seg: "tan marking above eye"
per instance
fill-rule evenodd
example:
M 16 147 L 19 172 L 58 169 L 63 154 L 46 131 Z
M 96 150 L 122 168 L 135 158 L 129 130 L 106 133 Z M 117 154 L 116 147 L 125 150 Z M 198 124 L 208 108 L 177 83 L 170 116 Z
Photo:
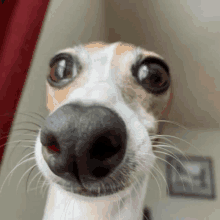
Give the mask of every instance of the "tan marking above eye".
M 85 47 L 88 48 L 99 48 L 107 46 L 107 44 L 103 42 L 99 41 L 100 42 L 92 42 L 88 44 L 85 44 Z
M 107 44 L 103 42 L 91 42 L 91 43 L 84 45 L 84 48 L 88 50 L 89 52 L 93 52 L 97 51 L 97 50 L 107 46 L 109 44 Z
M 127 44 L 119 44 L 116 49 L 116 55 L 121 55 L 126 52 L 128 52 L 134 49 L 135 47 L 133 45 Z

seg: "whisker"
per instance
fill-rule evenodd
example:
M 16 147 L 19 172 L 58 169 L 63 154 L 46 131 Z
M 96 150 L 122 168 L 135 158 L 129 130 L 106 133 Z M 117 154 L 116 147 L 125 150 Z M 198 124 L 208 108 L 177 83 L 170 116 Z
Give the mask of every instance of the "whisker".
M 40 117 L 42 119 L 44 120 L 42 121 L 45 121 L 45 117 L 44 117 L 38 113 L 36 112 L 31 112 L 31 113 L 36 115 Z
M 181 164 L 187 172 L 189 177 L 190 177 L 191 183 L 193 188 L 193 182 L 190 176 L 188 169 L 186 169 L 182 163 L 176 155 L 170 151 L 169 151 L 165 149 L 163 148 L 165 147 L 159 147 L 161 146 L 165 146 L 163 145 L 156 145 L 158 146 L 153 146 L 155 147 L 166 151 L 170 153 L 171 155 L 170 155 L 172 158 L 171 154 L 172 155 L 174 156 L 173 159 L 175 157 L 176 160 L 181 163 Z M 189 157 L 186 157 L 183 153 L 183 156 L 187 159 L 185 160 L 189 161 L 188 158 Z M 165 145 L 168 147 L 170 146 Z
M 28 189 L 27 187 L 27 191 L 28 193 L 31 186 L 31 184 L 38 175 L 41 175 L 41 171 L 39 171 L 32 179 L 30 182 Z
M 157 145 L 153 147 L 166 151 L 167 152 L 168 152 L 173 155 L 176 156 L 173 152 L 166 149 L 166 147 L 169 148 L 174 148 L 176 151 L 177 149 L 176 150 L 173 146 L 167 145 Z M 182 156 L 189 162 L 190 159 L 191 161 L 190 157 L 189 157 L 180 150 L 179 150 Z
M 26 142 L 31 142 L 31 143 L 35 142 L 35 140 L 29 139 L 23 139 L 25 140 L 21 140 L 11 141 L 9 144 L 19 143 L 23 141 Z M 1 144 L 0 148 L 2 146 Z
M 29 189 L 28 193 L 35 190 L 35 191 L 39 188 L 37 187 Z M 40 185 L 40 187 L 41 187 L 41 186 Z
M 15 166 L 12 171 L 9 172 L 11 173 L 9 173 L 4 181 L 2 186 L 0 192 L 1 193 L 4 185 L 6 181 L 10 175 L 16 168 L 25 163 L 32 160 L 35 160 L 35 157 L 28 159 Z
M 174 142 L 169 139 L 165 137 L 160 136 L 159 139 L 162 139 L 167 141 L 177 148 L 178 149 L 176 145 L 175 146 Z M 151 138 L 149 139 L 158 139 L 158 135 L 153 135 L 149 137 Z M 158 141 L 153 141 L 156 142 Z
M 177 160 L 178 162 L 179 158 L 176 156 L 178 155 L 176 155 L 170 151 L 167 150 L 159 146 L 163 146 L 164 145 L 159 145 L 155 147 L 161 150 L 165 150 L 165 151 L 170 153 L 166 154 L 168 153 L 165 154 L 168 155 Z M 164 151 L 155 151 L 154 149 L 154 153 L 160 153 Z M 182 165 L 182 164 L 181 163 L 181 165 Z
M 44 195 L 43 192 L 43 188 L 45 184 L 46 182 L 47 184 L 47 182 L 46 178 L 43 185 L 42 185 L 41 189 L 42 197 Z
M 171 148 L 179 152 L 180 152 L 180 153 L 187 161 L 191 160 L 190 157 L 189 157 L 185 154 L 179 149 L 178 148 L 171 145 L 167 145 L 166 143 L 160 142 L 158 141 L 157 143 L 161 144 L 159 145 L 151 145 L 156 148 L 158 147 L 159 148 L 158 146 L 161 146 L 161 149 L 164 149 L 166 147 Z M 170 151 L 166 150 L 169 152 L 172 152 Z
M 41 118 L 41 120 L 42 118 L 44 122 L 45 118 L 41 115 L 39 113 L 33 112 L 20 112 L 16 114 L 18 114 L 25 115 L 30 117 L 36 120 L 39 120 L 39 118 L 37 118 L 29 114 L 34 114 Z
M 191 131 L 189 129 L 182 125 L 174 121 L 164 120 L 157 120 L 154 122 L 164 122 L 174 124 L 186 130 Z
M 34 167 L 38 166 L 36 164 L 32 166 L 22 175 L 22 176 L 19 182 L 18 183 L 17 190 L 16 188 L 16 193 L 17 193 L 19 186 L 23 178 L 26 174 L 27 173 Z
M 177 160 L 187 172 L 189 177 L 191 181 L 192 186 L 193 186 L 193 182 L 189 173 L 189 172 L 187 168 L 186 169 L 184 165 L 176 155 L 173 156 L 167 153 L 160 151 L 155 151 L 155 152 L 163 154 L 168 155 L 173 158 Z
M 160 185 L 156 177 L 150 169 L 148 169 L 146 170 L 146 169 L 143 164 L 140 163 L 140 165 L 144 168 L 142 170 L 146 172 L 146 171 L 148 172 L 153 176 L 157 183 L 159 190 L 159 198 L 162 198 L 162 193 Z M 153 165 L 152 166 L 153 168 Z
M 26 183 L 26 192 L 27 194 L 28 181 L 32 171 L 33 171 L 35 167 L 38 167 L 36 166 L 34 167 L 33 167 L 28 175 Z
M 12 148 L 12 152 L 11 150 L 8 160 L 9 163 L 11 157 L 13 153 L 14 152 L 16 151 L 14 150 L 18 148 L 18 146 L 21 147 L 25 147 L 25 150 L 24 151 L 28 150 L 26 149 L 34 148 L 34 145 L 24 145 L 20 146 L 18 145 L 22 143 L 22 141 L 27 142 L 31 142 L 35 143 L 36 142 L 30 139 L 26 139 L 24 140 L 14 141 L 14 143 L 19 142 L 14 146 L 8 146 L 8 148 L 11 147 Z M 10 144 L 12 143 L 11 141 Z
M 172 138 L 177 139 L 184 142 L 188 144 L 195 149 L 202 155 L 202 152 L 200 151 L 199 150 L 197 147 L 185 140 L 174 136 L 168 135 L 156 135 L 154 136 L 163 137 L 168 137 Z M 202 157 L 205 159 L 203 155 Z
M 179 173 L 173 165 L 166 160 L 163 159 L 157 156 L 156 157 L 156 158 L 163 161 L 171 166 L 172 166 L 172 167 L 178 174 L 182 182 L 184 189 L 185 190 L 186 190 L 184 185 L 183 182 L 181 175 Z M 149 153 L 145 153 L 143 154 L 150 155 Z
M 28 157 L 34 154 L 33 152 L 32 152 L 28 154 L 23 157 L 17 164 L 19 166 L 23 160 L 24 160 Z M 12 173 L 9 177 L 9 185 L 10 183 L 10 176 L 12 176 Z
M 29 142 L 33 141 L 34 144 L 35 142 L 35 140 L 29 139 L 24 139 L 22 140 L 17 140 L 18 143 L 14 146 L 9 146 L 12 144 L 16 143 L 16 141 L 11 141 L 7 143 L 7 147 L 9 148 L 10 147 L 12 148 L 12 152 L 11 150 L 8 160 L 9 162 L 10 160 L 10 159 L 13 153 L 18 146 L 20 147 L 24 147 L 24 146 L 26 147 L 25 151 L 26 149 L 27 151 L 28 147 L 27 145 L 24 145 L 20 146 L 18 145 L 22 143 L 22 141 L 26 142 L 24 141 L 28 142 L 31 141 Z M 29 134 L 24 134 L 26 135 L 34 137 L 36 140 L 37 135 Z M 34 149 L 34 145 L 30 145 L 30 147 L 33 147 Z
M 38 124 L 33 122 L 25 121 L 20 121 L 22 122 L 18 122 L 14 124 L 13 125 L 14 128 L 19 125 L 24 124 L 29 124 L 37 126 L 39 128 L 40 128 L 42 127 Z
M 45 190 L 43 193 L 43 195 L 46 195 L 46 191 L 49 187 L 50 185 L 48 181 L 47 181 L 46 185 Z
M 157 169 L 156 166 L 157 165 L 156 162 L 154 165 L 151 165 L 152 169 L 152 170 L 156 170 L 160 175 L 164 181 L 166 185 L 166 187 L 169 193 L 169 188 L 166 180 L 162 172 L 159 167 L 159 165 Z
M 27 131 L 35 133 L 38 133 L 39 131 L 40 130 L 35 130 L 27 128 L 15 128 L 17 129 L 12 128 L 13 133 L 16 131 Z
M 15 133 L 18 133 L 15 131 L 13 131 L 13 138 L 18 137 L 16 136 L 27 135 L 32 135 L 34 137 L 38 136 L 37 135 L 36 133 L 36 136 L 32 134 L 28 134 L 27 132 L 25 133 L 20 133 L 15 135 Z M 9 135 L 3 136 L 0 138 L 1 141 L 2 139 L 10 137 L 10 133 Z M 9 144 L 8 142 L 7 144 Z M 1 146 L 2 146 L 2 145 L 1 144 Z
M 22 155 L 23 154 L 26 152 L 24 151 L 31 150 L 34 152 L 35 147 L 33 146 L 35 145 L 20 145 L 22 146 L 18 146 L 22 148 L 22 147 L 26 148 L 22 151 Z
M 37 189 L 38 187 L 38 183 L 39 185 L 41 178 L 42 180 L 43 175 L 42 173 L 38 180 L 37 185 Z M 36 192 L 37 194 L 37 191 Z
M 17 115 L 24 114 L 28 114 L 26 115 L 30 114 L 34 114 L 43 119 L 44 120 L 46 119 L 41 115 L 39 113 L 33 112 L 16 112 L 15 114 L 13 113 L 7 113 L 0 115 L 0 117 L 10 116 L 11 114 L 11 117 L 15 118 L 16 115 L 19 114 Z

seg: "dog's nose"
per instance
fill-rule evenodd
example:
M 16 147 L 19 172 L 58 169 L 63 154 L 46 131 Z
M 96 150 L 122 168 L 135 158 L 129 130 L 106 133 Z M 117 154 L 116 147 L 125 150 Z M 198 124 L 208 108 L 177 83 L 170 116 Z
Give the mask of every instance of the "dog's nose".
M 45 160 L 52 171 L 57 175 L 63 177 L 72 176 L 82 183 L 94 181 L 105 177 L 121 163 L 124 157 L 126 148 L 126 141 L 127 137 L 125 124 L 121 117 L 114 111 L 108 108 L 100 106 L 87 106 L 87 107 L 76 104 L 68 104 L 59 108 L 46 119 L 41 131 L 41 142 L 43 146 L 43 152 L 46 151 L 48 156 L 44 156 Z

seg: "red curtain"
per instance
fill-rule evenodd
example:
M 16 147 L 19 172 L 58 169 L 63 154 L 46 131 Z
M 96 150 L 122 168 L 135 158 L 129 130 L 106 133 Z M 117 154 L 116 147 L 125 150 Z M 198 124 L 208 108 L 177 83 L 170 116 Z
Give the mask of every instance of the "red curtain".
M 27 74 L 38 38 L 43 21 L 49 1 L 50 0 L 5 0 L 4 3 L 0 2 L 0 24 L 1 29 L 0 40 L 0 147 L 0 160 L 1 162 L 4 151 L 4 146 L 8 138 L 8 136 L 13 119 Z

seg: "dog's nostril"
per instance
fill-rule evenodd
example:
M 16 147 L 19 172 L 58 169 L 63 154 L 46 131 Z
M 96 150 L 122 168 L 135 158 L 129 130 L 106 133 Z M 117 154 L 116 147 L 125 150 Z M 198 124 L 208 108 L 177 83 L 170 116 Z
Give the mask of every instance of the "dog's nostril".
M 61 150 L 57 147 L 59 146 L 57 146 L 55 144 L 51 145 L 47 146 L 47 147 L 49 151 L 59 153 L 60 151 Z
M 103 167 L 99 167 L 95 168 L 95 169 L 91 171 L 92 175 L 96 177 L 97 178 L 106 176 L 110 171 L 110 169 Z
M 60 147 L 56 139 L 52 134 L 48 134 L 48 133 L 44 131 L 45 132 L 41 132 L 41 141 L 42 145 L 46 147 L 51 153 L 60 153 Z
M 87 161 L 88 169 L 91 175 L 97 179 L 102 178 L 108 175 L 117 165 L 122 160 L 123 156 L 123 152 L 125 148 L 123 141 L 124 141 L 123 134 L 119 134 L 121 133 L 115 128 L 101 134 L 97 137 L 92 140 L 89 141 L 89 142 L 91 146 L 90 150 L 88 152 L 88 159 Z
M 98 159 L 99 161 L 103 161 L 111 157 L 117 153 L 120 149 L 117 148 L 119 147 L 113 146 L 113 140 L 111 140 L 115 137 L 112 137 L 111 139 L 108 137 L 99 137 L 93 144 L 93 146 L 89 153 L 91 159 Z

